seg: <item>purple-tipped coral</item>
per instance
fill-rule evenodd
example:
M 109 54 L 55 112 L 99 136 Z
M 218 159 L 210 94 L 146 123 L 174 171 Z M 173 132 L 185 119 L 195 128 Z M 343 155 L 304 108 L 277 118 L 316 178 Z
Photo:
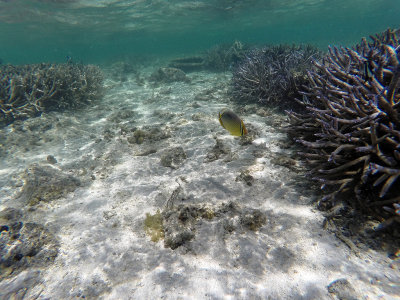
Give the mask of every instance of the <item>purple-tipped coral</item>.
M 299 87 L 306 83 L 307 79 L 307 75 L 306 70 L 311 67 L 313 60 L 321 57 L 320 51 L 312 46 L 294 46 L 281 45 L 275 46 L 265 47 L 261 49 L 257 48 L 247 52 L 244 59 L 234 69 L 232 81 L 233 85 L 232 92 L 233 99 L 243 102 L 251 102 L 255 103 L 260 102 L 271 107 L 290 108 L 296 108 L 297 103 L 294 99 L 298 94 Z
M 306 113 L 288 112 L 290 121 L 289 134 L 307 149 L 302 154 L 306 160 L 315 179 L 321 182 L 323 188 L 330 186 L 329 193 L 322 199 L 332 204 L 337 194 L 344 192 L 349 192 L 347 199 L 352 205 L 385 218 L 389 217 L 388 212 L 383 208 L 400 202 L 400 61 L 400 30 L 388 30 L 384 33 L 371 37 L 372 41 L 368 43 L 365 39 L 353 49 L 329 47 L 329 54 L 319 63 L 315 63 L 315 69 L 307 73 L 311 83 L 304 89 L 302 102 L 307 109 Z
M 35 64 L 19 66 L 5 65 L 0 66 L 0 125 L 6 125 L 17 119 L 24 119 L 38 115 L 44 111 L 59 109 L 63 109 L 69 107 L 77 107 L 88 103 L 101 95 L 103 77 L 102 73 L 98 67 L 91 65 L 69 64 Z

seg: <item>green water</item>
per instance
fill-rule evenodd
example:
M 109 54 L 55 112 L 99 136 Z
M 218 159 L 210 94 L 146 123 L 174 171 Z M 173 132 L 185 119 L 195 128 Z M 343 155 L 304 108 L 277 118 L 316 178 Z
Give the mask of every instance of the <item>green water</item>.
M 179 0 L 149 0 L 125 1 L 103 0 L 0 0 L 0 57 L 4 63 L 17 64 L 43 62 L 64 62 L 67 55 L 85 63 L 102 63 L 124 59 L 145 56 L 154 57 L 188 55 L 201 52 L 219 43 L 239 40 L 245 43 L 258 44 L 297 43 L 310 43 L 324 49 L 330 44 L 350 46 L 358 42 L 361 37 L 380 32 L 389 27 L 395 28 L 400 26 L 400 0 L 249 0 L 245 1 L 223 0 L 187 1 Z

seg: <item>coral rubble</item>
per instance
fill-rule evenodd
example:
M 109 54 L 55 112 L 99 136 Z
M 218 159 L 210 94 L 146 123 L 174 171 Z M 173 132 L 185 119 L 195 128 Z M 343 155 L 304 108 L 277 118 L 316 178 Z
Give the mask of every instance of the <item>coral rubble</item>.
M 260 102 L 271 107 L 290 108 L 297 107 L 297 102 L 293 100 L 298 95 L 299 87 L 307 82 L 307 75 L 306 70 L 312 65 L 312 61 L 320 57 L 320 51 L 312 46 L 295 46 L 279 45 L 260 48 L 256 48 L 247 52 L 244 58 L 238 63 L 233 72 L 232 85 L 232 95 L 235 100 L 242 102 Z
M 98 67 L 93 65 L 70 64 L 37 64 L 16 66 L 10 65 L 0 65 L 0 125 L 7 125 L 17 119 L 24 119 L 39 115 L 44 111 L 64 109 L 71 107 L 78 107 L 89 103 L 100 96 L 102 92 L 102 85 L 103 77 L 102 73 Z
M 370 43 L 365 39 L 353 49 L 332 47 L 322 61 L 314 63 L 315 69 L 308 71 L 310 83 L 303 93 L 302 102 L 306 109 L 305 113 L 288 112 L 290 122 L 289 133 L 295 140 L 307 149 L 302 154 L 310 167 L 313 177 L 322 183 L 322 188 L 331 187 L 321 203 L 334 204 L 335 195 L 345 192 L 349 192 L 347 199 L 354 206 L 385 219 L 394 213 L 392 205 L 400 202 L 400 92 L 400 30 L 390 30 L 372 37 Z
M 3 279 L 11 275 L 15 275 L 25 269 L 36 267 L 43 267 L 53 262 L 58 253 L 58 242 L 53 234 L 44 226 L 40 224 L 29 222 L 22 222 L 23 215 L 21 211 L 13 208 L 6 208 L 0 212 L 0 279 Z
M 228 202 L 217 206 L 212 206 L 189 204 L 169 205 L 163 210 L 160 217 L 160 211 L 154 215 L 146 214 L 145 227 L 146 232 L 151 238 L 155 242 L 164 237 L 164 246 L 173 250 L 182 246 L 187 250 L 191 250 L 190 242 L 196 238 L 196 229 L 203 221 L 216 222 L 225 234 L 231 234 L 235 231 L 243 233 L 246 231 L 257 231 L 268 222 L 265 214 L 257 209 L 242 207 L 232 202 Z

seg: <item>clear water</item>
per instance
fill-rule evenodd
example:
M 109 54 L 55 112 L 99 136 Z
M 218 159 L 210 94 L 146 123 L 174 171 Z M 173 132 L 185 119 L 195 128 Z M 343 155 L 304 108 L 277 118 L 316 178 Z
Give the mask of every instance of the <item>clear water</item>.
M 252 44 L 311 43 L 325 50 L 329 44 L 350 46 L 360 41 L 361 37 L 400 26 L 400 0 L 207 0 L 203 1 L 165 0 L 116 1 L 112 0 L 0 0 L 0 57 L 3 63 L 18 64 L 45 62 L 65 62 L 68 55 L 76 62 L 100 64 L 104 73 L 104 97 L 81 109 L 42 113 L 40 117 L 16 122 L 0 130 L 0 299 L 333 299 L 327 288 L 334 280 L 344 278 L 352 284 L 343 286 L 344 293 L 355 299 L 397 299 L 400 294 L 400 261 L 389 259 L 387 254 L 370 249 L 354 253 L 331 232 L 322 227 L 324 216 L 313 207 L 319 196 L 304 178 L 299 162 L 295 160 L 282 127 L 286 126 L 286 116 L 252 105 L 241 107 L 229 98 L 232 72 L 188 72 L 189 82 L 153 83 L 148 79 L 163 60 L 174 56 L 198 54 L 218 44 L 236 41 Z M 161 240 L 155 244 L 146 233 L 145 217 L 167 211 L 175 206 L 211 209 L 191 225 L 195 236 L 184 245 L 173 250 Z M 217 114 L 225 108 L 236 110 L 256 136 L 252 143 L 241 142 L 220 126 Z M 255 208 L 266 216 L 266 224 L 255 232 L 245 227 Z M 121 60 L 146 59 L 149 64 L 124 75 Z M 7 227 L 2 226 L 5 219 L 1 212 L 14 207 L 22 215 L 7 219 Z M 174 235 L 186 232 L 168 225 Z M 236 205 L 224 212 L 220 208 L 229 203 Z M 83 184 L 77 188 L 73 183 L 69 175 Z M 5 256 L 11 266 L 3 269 Z M 360 249 L 366 249 L 362 242 L 356 241 Z M 177 156 L 181 162 L 168 162 Z M 362 232 L 370 227 L 355 227 Z M 353 297 L 352 288 L 358 293 Z
M 361 37 L 383 31 L 388 27 L 399 27 L 400 1 L 396 0 L 214 0 L 141 0 L 131 1 L 101 0 L 0 0 L 0 58 L 6 63 L 18 64 L 48 61 L 55 62 L 64 62 L 67 55 L 85 63 L 100 63 L 123 58 L 144 55 L 166 56 L 197 53 L 209 48 L 216 44 L 238 40 L 247 43 L 266 44 L 289 43 L 311 43 L 325 49 L 329 44 L 352 45 L 358 42 Z

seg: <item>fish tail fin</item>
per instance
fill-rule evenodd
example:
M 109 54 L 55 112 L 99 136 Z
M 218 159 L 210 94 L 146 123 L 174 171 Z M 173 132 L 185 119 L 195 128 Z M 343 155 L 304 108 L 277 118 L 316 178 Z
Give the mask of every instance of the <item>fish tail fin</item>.
M 241 121 L 241 134 L 242 136 L 247 134 L 248 133 L 246 128 L 242 120 Z

